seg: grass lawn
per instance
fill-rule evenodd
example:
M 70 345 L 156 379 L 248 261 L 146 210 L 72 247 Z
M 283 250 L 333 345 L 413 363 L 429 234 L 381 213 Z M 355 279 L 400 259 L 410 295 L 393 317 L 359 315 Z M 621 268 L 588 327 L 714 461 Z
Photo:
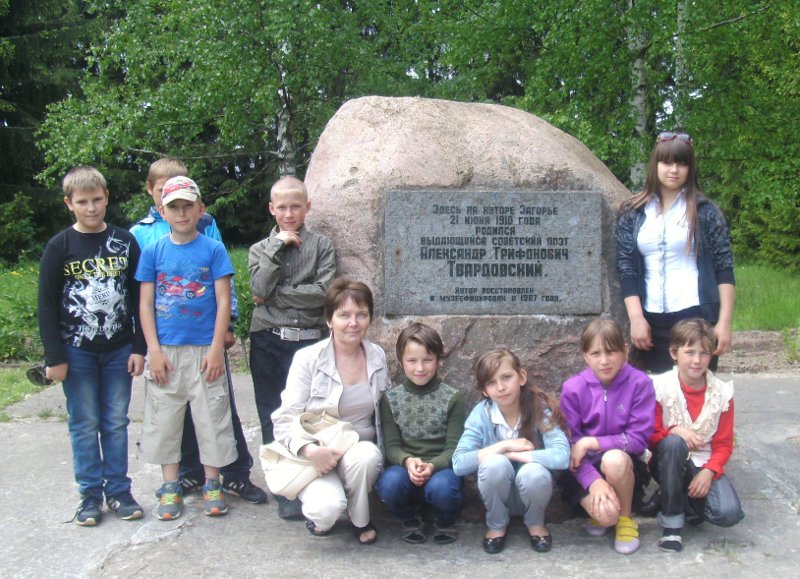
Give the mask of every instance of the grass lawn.
M 734 330 L 782 330 L 800 327 L 800 277 L 768 266 L 746 265 L 736 268 L 736 302 L 734 310 Z

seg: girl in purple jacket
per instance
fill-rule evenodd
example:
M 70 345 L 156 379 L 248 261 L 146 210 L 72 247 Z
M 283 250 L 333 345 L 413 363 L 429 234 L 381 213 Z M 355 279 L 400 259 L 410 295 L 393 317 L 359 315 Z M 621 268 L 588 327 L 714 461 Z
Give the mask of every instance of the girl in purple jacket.
M 627 347 L 620 324 L 611 319 L 598 317 L 583 330 L 580 341 L 581 351 L 588 368 L 567 380 L 563 386 L 560 404 L 571 434 L 570 476 L 562 477 L 564 498 L 574 504 L 580 504 L 591 518 L 585 529 L 590 536 L 604 536 L 610 527 L 615 526 L 615 551 L 624 554 L 634 553 L 639 547 L 638 525 L 631 517 L 633 494 L 636 483 L 635 472 L 646 472 L 639 458 L 647 448 L 647 441 L 653 430 L 655 401 L 652 379 L 627 363 Z

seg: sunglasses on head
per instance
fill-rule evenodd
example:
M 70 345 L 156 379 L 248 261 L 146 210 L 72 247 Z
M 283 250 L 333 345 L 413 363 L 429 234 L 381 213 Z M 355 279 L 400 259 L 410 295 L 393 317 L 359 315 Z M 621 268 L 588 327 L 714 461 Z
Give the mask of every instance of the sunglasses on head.
M 672 140 L 677 139 L 681 141 L 690 145 L 692 144 L 692 140 L 691 136 L 685 133 L 667 132 L 661 132 L 657 137 L 656 143 L 658 143 Z

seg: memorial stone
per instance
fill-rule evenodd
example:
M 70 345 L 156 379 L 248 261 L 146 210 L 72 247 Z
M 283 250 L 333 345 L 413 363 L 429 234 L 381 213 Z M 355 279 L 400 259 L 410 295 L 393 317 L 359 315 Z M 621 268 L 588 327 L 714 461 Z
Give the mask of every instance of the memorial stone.
M 423 320 L 441 332 L 445 346 L 442 377 L 449 383 L 465 389 L 469 402 L 477 400 L 472 367 L 476 355 L 496 345 L 506 345 L 519 355 L 534 383 L 556 394 L 565 378 L 584 367 L 577 344 L 582 327 L 597 314 L 625 319 L 616 281 L 614 230 L 616 207 L 631 194 L 583 144 L 540 119 L 521 110 L 498 105 L 463 103 L 417 98 L 365 97 L 346 102 L 327 124 L 313 153 L 305 179 L 313 206 L 307 217 L 309 227 L 331 237 L 336 249 L 339 274 L 368 283 L 375 294 L 375 314 L 369 336 L 386 350 L 392 371 L 398 371 L 393 349 L 400 330 L 413 320 Z
M 584 192 L 468 192 L 438 191 L 388 191 L 386 195 L 385 224 L 385 257 L 386 314 L 477 314 L 599 314 L 602 308 L 600 257 L 600 195 Z M 576 271 L 585 272 L 578 280 L 575 275 Z

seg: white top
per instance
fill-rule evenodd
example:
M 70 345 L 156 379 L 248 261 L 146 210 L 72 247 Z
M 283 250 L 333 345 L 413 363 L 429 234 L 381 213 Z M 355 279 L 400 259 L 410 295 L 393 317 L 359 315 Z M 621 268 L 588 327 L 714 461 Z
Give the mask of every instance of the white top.
M 496 437 L 501 440 L 506 440 L 519 438 L 520 418 L 514 428 L 509 427 L 502 412 L 497 404 L 491 404 L 490 416 L 495 430 Z
M 659 197 L 655 197 L 645 205 L 645 220 L 640 229 L 637 238 L 638 249 L 644 260 L 646 289 L 645 310 L 654 313 L 677 312 L 700 304 L 698 287 L 699 277 L 696 258 L 696 248 L 693 243 L 691 252 L 687 254 L 686 245 L 689 229 L 689 225 L 686 219 L 686 205 L 683 191 L 681 192 L 667 213 L 661 215 L 661 203 Z
M 657 402 L 662 406 L 662 421 L 664 426 L 681 426 L 689 429 L 700 435 L 704 442 L 700 447 L 689 452 L 689 457 L 697 467 L 702 468 L 709 460 L 712 453 L 711 442 L 718 429 L 721 414 L 728 411 L 734 395 L 733 383 L 724 381 L 716 377 L 709 369 L 706 373 L 706 379 L 707 383 L 703 407 L 697 418 L 693 421 L 688 411 L 688 404 L 681 388 L 677 367 L 670 371 L 653 377 L 654 386 Z

